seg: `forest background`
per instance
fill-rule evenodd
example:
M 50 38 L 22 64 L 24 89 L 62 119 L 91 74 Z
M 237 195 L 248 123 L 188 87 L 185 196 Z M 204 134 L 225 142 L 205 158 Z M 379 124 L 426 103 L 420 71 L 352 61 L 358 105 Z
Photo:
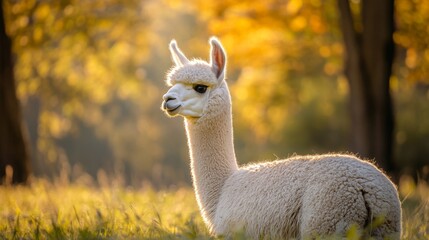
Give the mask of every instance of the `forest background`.
M 297 154 L 314 154 L 330 152 L 353 152 L 353 127 L 349 104 L 350 86 L 343 73 L 345 51 L 337 2 L 332 0 L 256 1 L 177 1 L 173 0 L 89 1 L 66 0 L 56 1 L 2 1 L 6 31 L 12 42 L 17 95 L 21 103 L 25 135 L 28 139 L 31 176 L 91 184 L 102 179 L 120 180 L 123 185 L 141 186 L 146 184 L 157 187 L 190 185 L 189 160 L 182 119 L 167 119 L 160 109 L 162 95 L 167 89 L 164 82 L 165 76 L 172 64 L 168 50 L 168 42 L 174 38 L 189 57 L 208 59 L 208 38 L 213 35 L 219 37 L 228 53 L 228 81 L 232 94 L 236 151 L 240 165 L 256 161 L 280 159 Z M 393 39 L 395 44 L 392 74 L 389 81 L 395 119 L 393 135 L 393 174 L 427 180 L 429 176 L 429 27 L 429 6 L 422 0 L 395 0 L 395 25 Z M 349 1 L 354 19 L 359 18 L 360 0 Z M 355 27 L 358 31 L 363 27 L 355 20 Z

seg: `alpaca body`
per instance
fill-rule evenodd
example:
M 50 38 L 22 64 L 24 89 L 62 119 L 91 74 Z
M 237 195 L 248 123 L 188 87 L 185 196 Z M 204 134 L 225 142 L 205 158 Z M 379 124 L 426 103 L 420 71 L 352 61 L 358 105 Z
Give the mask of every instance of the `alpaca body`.
M 175 41 L 170 42 L 170 50 L 176 67 L 171 70 L 167 77 L 167 84 L 172 87 L 163 97 L 162 109 L 170 116 L 181 115 L 185 117 L 185 124 L 191 161 L 191 171 L 196 198 L 203 218 L 211 233 L 218 235 L 232 236 L 236 231 L 244 231 L 247 237 L 253 239 L 275 239 L 308 238 L 336 234 L 343 236 L 354 224 L 365 230 L 366 235 L 379 239 L 386 237 L 393 239 L 399 239 L 401 232 L 401 212 L 399 198 L 395 187 L 389 179 L 372 164 L 349 155 L 333 155 L 298 156 L 289 159 L 238 167 L 234 150 L 230 93 L 225 79 L 226 55 L 218 39 L 212 38 L 210 42 L 211 46 L 210 64 L 200 60 L 189 61 L 177 46 Z M 375 220 L 382 217 L 382 221 Z
M 321 235 L 344 234 L 353 223 L 362 229 L 366 227 L 378 217 L 384 217 L 384 223 L 370 230 L 373 237 L 389 236 L 398 240 L 401 226 L 398 210 L 400 207 L 395 187 L 379 170 L 369 163 L 347 155 L 317 155 L 315 156 L 299 156 L 288 159 L 247 166 L 239 169 L 226 180 L 218 203 L 213 224 L 214 234 L 227 235 L 243 230 L 249 236 L 256 238 L 267 236 L 271 239 L 283 239 L 308 237 L 314 234 Z

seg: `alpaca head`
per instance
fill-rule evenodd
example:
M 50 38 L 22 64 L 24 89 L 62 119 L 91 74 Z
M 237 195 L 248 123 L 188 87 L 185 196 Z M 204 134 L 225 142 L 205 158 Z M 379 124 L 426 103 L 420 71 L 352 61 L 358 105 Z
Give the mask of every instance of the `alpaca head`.
M 178 47 L 176 41 L 172 40 L 170 44 L 170 50 L 175 66 L 167 76 L 167 84 L 170 88 L 163 98 L 162 109 L 170 116 L 175 116 L 180 115 L 184 117 L 193 119 L 202 117 L 208 114 L 209 110 L 213 111 L 215 107 L 208 108 L 209 105 L 220 105 L 218 104 L 211 104 L 211 102 L 218 102 L 223 99 L 229 99 L 229 93 L 224 80 L 226 68 L 226 54 L 221 44 L 216 38 L 212 37 L 210 41 L 211 48 L 210 53 L 210 63 L 200 60 L 189 60 L 181 51 Z M 228 97 L 224 97 L 226 93 Z

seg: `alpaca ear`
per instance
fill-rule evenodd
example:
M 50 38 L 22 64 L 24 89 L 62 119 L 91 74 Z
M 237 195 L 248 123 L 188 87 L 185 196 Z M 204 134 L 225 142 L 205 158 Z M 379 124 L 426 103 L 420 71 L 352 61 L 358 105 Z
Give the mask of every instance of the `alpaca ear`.
M 177 42 L 174 40 L 173 39 L 170 43 L 169 47 L 173 60 L 177 67 L 178 66 L 182 66 L 190 62 L 177 46 Z
M 225 76 L 226 66 L 226 55 L 224 50 L 220 42 L 216 37 L 212 37 L 210 40 L 211 49 L 210 62 L 212 69 L 219 81 L 223 80 Z

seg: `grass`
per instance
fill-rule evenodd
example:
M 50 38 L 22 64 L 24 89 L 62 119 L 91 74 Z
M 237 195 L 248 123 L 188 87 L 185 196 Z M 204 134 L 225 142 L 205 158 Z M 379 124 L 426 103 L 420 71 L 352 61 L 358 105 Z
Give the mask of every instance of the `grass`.
M 106 186 L 102 187 L 92 187 L 81 184 L 57 184 L 48 182 L 44 180 L 36 180 L 30 187 L 19 186 L 15 187 L 5 186 L 0 186 L 0 239 L 213 239 L 208 233 L 199 214 L 197 205 L 191 188 L 181 188 L 174 190 L 156 191 L 150 188 L 137 190 L 125 187 Z M 424 183 L 415 186 L 409 179 L 405 179 L 400 186 L 401 194 L 403 201 L 403 239 L 429 239 L 429 187 Z M 350 234 L 348 239 L 356 239 L 356 234 Z
M 429 186 L 426 182 L 422 182 L 416 185 L 414 183 L 411 179 L 403 178 L 400 184 L 399 188 L 402 201 L 403 220 L 402 224 L 403 230 L 403 239 L 429 239 Z
M 30 187 L 0 187 L 0 239 L 178 239 L 192 239 L 207 238 L 208 234 L 199 215 L 195 200 L 191 189 L 180 189 L 169 191 L 155 191 L 151 189 L 135 190 L 123 187 L 103 187 L 97 188 L 80 185 L 68 184 L 67 186 L 52 184 L 42 180 L 39 180 Z

